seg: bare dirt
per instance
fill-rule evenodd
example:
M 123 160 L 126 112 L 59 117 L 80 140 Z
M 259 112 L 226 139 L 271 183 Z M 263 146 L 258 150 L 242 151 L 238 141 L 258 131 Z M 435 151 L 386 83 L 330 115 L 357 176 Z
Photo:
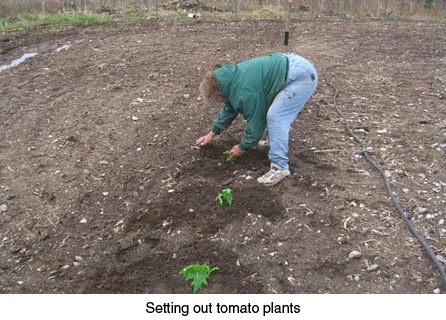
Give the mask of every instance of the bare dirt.
M 191 263 L 205 263 L 219 267 L 201 293 L 432 293 L 444 290 L 439 272 L 394 210 L 379 173 L 362 157 L 360 147 L 351 139 L 333 106 L 333 94 L 324 81 L 323 72 L 330 65 L 342 65 L 329 71 L 330 81 L 339 89 L 339 105 L 353 129 L 385 172 L 405 212 L 441 260 L 446 256 L 445 204 L 446 200 L 446 145 L 440 139 L 446 132 L 446 25 L 427 22 L 359 22 L 292 21 L 290 47 L 283 48 L 283 21 L 187 21 L 149 20 L 100 26 L 86 25 L 64 33 L 47 33 L 49 27 L 0 35 L 0 65 L 5 65 L 31 51 L 39 54 L 0 74 L 0 293 L 192 293 L 192 288 L 177 272 Z M 268 170 L 267 149 L 256 148 L 229 165 L 222 154 L 240 140 L 244 123 L 240 118 L 209 147 L 195 148 L 192 142 L 208 131 L 219 108 L 204 108 L 197 89 L 202 75 L 211 65 L 236 62 L 284 49 L 298 53 L 312 61 L 319 71 L 319 87 L 293 125 L 290 142 L 291 176 L 278 185 L 268 188 L 257 185 L 256 178 Z M 234 189 L 233 206 L 219 206 L 214 199 L 223 188 Z M 348 258 L 353 250 L 361 253 L 358 258 Z

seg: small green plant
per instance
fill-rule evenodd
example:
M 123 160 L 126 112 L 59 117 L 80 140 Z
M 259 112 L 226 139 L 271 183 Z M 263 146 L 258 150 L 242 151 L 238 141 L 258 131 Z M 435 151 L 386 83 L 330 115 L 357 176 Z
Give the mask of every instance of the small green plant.
M 227 164 L 228 163 L 232 164 L 234 161 L 233 156 L 230 155 L 231 149 L 227 150 L 224 153 Z
M 444 143 L 446 143 L 446 134 L 443 134 L 441 138 L 441 142 Z
M 386 14 L 386 19 L 389 21 L 396 21 L 400 20 L 400 16 L 398 14 L 391 12 L 387 15 Z
M 201 288 L 204 283 L 207 287 L 208 282 L 207 280 L 211 273 L 219 270 L 218 266 L 211 269 L 206 263 L 204 265 L 198 264 L 189 265 L 185 268 L 179 272 L 186 280 L 191 280 L 191 285 L 193 288 L 193 294 L 202 289 Z
M 225 188 L 220 192 L 216 198 L 217 203 L 221 206 L 222 206 L 224 201 L 226 201 L 229 206 L 231 206 L 233 201 L 232 192 L 233 191 L 229 188 Z
M 409 62 L 413 59 L 412 58 L 410 55 L 406 54 L 402 56 L 404 57 L 403 58 L 405 62 Z

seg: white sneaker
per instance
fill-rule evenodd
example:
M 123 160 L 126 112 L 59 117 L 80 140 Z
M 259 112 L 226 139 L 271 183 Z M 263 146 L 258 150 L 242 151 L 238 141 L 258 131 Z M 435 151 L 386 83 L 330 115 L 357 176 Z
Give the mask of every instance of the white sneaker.
M 267 147 L 269 146 L 269 142 L 268 137 L 267 139 L 261 140 L 258 142 L 258 146 L 261 147 Z
M 289 170 L 285 170 L 278 166 L 272 163 L 271 166 L 270 170 L 262 176 L 257 179 L 258 182 L 265 185 L 266 186 L 271 186 L 279 182 L 285 178 L 286 177 L 290 175 L 290 171 Z

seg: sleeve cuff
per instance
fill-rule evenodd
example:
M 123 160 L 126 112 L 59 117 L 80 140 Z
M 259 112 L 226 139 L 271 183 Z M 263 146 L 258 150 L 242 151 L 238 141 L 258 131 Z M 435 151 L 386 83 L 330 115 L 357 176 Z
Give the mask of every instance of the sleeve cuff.
M 211 130 L 212 130 L 212 131 L 214 134 L 218 135 L 224 130 L 214 125 Z
M 237 146 L 241 149 L 241 150 L 245 152 L 251 149 L 252 148 L 245 145 L 242 143 Z

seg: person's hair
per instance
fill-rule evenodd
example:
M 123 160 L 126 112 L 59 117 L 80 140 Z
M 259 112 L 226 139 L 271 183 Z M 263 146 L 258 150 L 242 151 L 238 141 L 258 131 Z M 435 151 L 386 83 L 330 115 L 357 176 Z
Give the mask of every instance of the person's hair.
M 213 106 L 221 102 L 225 96 L 219 83 L 215 77 L 214 71 L 208 71 L 205 75 L 199 87 L 200 92 L 205 104 L 208 106 Z

